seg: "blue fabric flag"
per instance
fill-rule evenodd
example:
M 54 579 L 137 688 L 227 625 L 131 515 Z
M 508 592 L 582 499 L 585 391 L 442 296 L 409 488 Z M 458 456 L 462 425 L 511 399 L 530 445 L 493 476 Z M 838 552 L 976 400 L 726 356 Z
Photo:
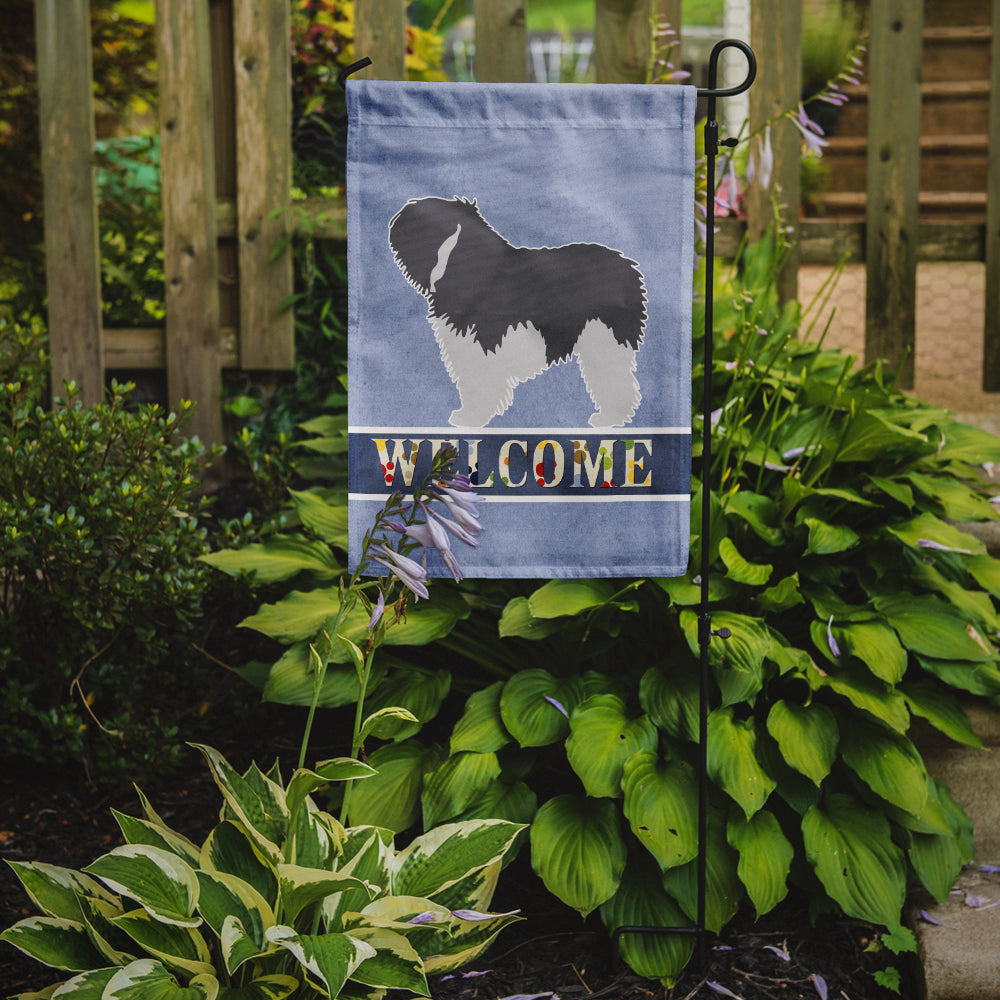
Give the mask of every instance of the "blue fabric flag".
M 407 83 L 353 80 L 348 82 L 349 476 L 350 562 L 357 565 L 363 537 L 389 494 L 416 486 L 428 472 L 432 455 L 446 441 L 460 449 L 457 471 L 469 473 L 482 499 L 478 547 L 460 552 L 462 569 L 470 578 L 672 576 L 687 572 L 691 454 L 691 315 L 694 220 L 694 87 L 666 86 Z M 447 575 L 434 552 L 428 556 L 429 575 Z

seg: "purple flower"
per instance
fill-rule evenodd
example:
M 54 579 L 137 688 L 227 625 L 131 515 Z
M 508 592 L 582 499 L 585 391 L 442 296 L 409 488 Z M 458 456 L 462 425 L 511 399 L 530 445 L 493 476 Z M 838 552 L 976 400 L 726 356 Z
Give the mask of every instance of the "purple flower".
M 916 541 L 918 547 L 971 555 L 972 551 L 968 549 L 953 547 L 945 545 L 929 539 L 920 538 Z
M 800 102 L 798 113 L 790 118 L 799 131 L 809 152 L 821 157 L 823 148 L 829 143 L 822 137 L 824 133 L 821 127 L 809 118 Z
M 841 655 L 841 650 L 833 635 L 832 630 L 833 615 L 831 614 L 828 621 L 827 632 L 828 645 L 833 656 L 839 658 Z
M 761 188 L 766 190 L 770 185 L 774 164 L 774 156 L 771 143 L 770 124 L 765 129 L 763 136 L 758 138 L 758 144 L 752 145 L 747 170 L 747 179 L 749 183 L 759 182 Z
M 568 718 L 569 714 L 566 709 L 558 700 L 551 696 L 545 695 L 543 699 L 552 705 L 562 714 Z
M 473 547 L 478 547 L 478 542 L 472 533 L 455 522 L 442 516 L 432 509 L 428 508 L 430 515 L 435 518 L 464 543 Z M 475 525 L 476 533 L 482 530 L 479 525 Z
M 426 585 L 426 569 L 414 560 L 395 551 L 384 545 L 377 545 L 372 547 L 371 551 L 375 553 L 372 558 L 387 568 L 410 590 L 418 597 L 428 598 L 429 594 Z
M 436 914 L 432 911 L 424 911 L 407 921 L 408 924 L 416 924 L 416 925 L 433 922 L 436 920 Z
M 727 988 L 716 982 L 710 981 L 706 981 L 705 985 L 715 992 L 728 997 L 735 998 L 735 1000 L 742 1000 L 742 998 Z
M 516 910 L 505 913 L 488 913 L 465 909 L 451 910 L 452 915 L 462 920 L 473 922 L 484 921 L 500 917 L 512 916 L 518 914 L 521 910 Z
M 772 945 L 765 945 L 763 950 L 768 950 L 772 952 L 784 961 L 789 963 L 790 959 L 790 953 L 784 948 Z
M 812 979 L 815 989 L 821 1000 L 827 1000 L 828 994 L 828 988 L 824 978 L 817 974 L 813 974 L 810 978 Z
M 384 596 L 380 589 L 378 596 L 377 601 L 373 609 L 367 628 L 369 632 L 373 631 L 378 624 L 384 612 Z

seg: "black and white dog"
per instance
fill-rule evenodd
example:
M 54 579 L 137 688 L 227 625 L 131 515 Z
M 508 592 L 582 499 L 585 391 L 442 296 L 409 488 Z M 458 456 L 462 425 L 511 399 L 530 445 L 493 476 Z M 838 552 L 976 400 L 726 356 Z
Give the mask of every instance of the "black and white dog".
M 406 279 L 428 300 L 429 319 L 445 365 L 460 394 L 461 407 L 451 413 L 450 424 L 461 427 L 483 427 L 511 405 L 515 386 L 574 356 L 596 410 L 588 420 L 592 427 L 613 427 L 629 423 L 642 397 L 634 371 L 646 320 L 645 281 L 635 262 L 601 244 L 577 243 L 551 248 L 514 247 L 481 217 L 475 199 L 427 197 L 408 201 L 389 223 L 389 244 Z

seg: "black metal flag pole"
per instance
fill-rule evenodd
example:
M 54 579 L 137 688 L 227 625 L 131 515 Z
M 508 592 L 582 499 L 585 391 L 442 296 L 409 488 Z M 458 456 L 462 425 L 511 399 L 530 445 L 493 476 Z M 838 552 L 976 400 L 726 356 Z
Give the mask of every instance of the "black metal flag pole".
M 707 98 L 707 120 L 703 130 L 707 170 L 705 251 L 706 257 L 702 478 L 702 497 L 699 624 L 698 631 L 700 653 L 698 850 L 697 867 L 697 918 L 695 927 L 621 926 L 612 933 L 616 943 L 622 934 L 696 934 L 698 944 L 698 962 L 703 971 L 706 967 L 707 821 L 708 810 L 707 725 L 709 693 L 709 648 L 712 637 L 727 638 L 729 629 L 712 630 L 709 607 L 709 586 L 711 495 L 709 484 L 711 473 L 711 429 L 715 199 L 715 164 L 721 146 L 736 146 L 736 137 L 720 140 L 715 101 L 721 97 L 736 96 L 748 90 L 756 76 L 756 58 L 748 43 L 734 39 L 723 39 L 715 45 L 710 55 L 708 70 L 708 87 L 697 91 L 698 96 Z M 722 51 L 734 47 L 744 53 L 748 66 L 746 78 L 737 87 L 717 88 L 718 64 Z M 372 63 L 365 57 L 339 71 L 338 82 L 343 89 L 349 76 Z

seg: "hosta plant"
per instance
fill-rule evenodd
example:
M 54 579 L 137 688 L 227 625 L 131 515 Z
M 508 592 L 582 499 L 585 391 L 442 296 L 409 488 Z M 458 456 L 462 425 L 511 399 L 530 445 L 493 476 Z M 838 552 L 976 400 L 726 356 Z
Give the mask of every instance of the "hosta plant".
M 317 807 L 311 795 L 329 782 L 369 779 L 374 770 L 353 758 L 339 758 L 297 770 L 285 784 L 276 767 L 265 773 L 255 765 L 241 775 L 216 750 L 201 746 L 224 802 L 219 822 L 200 846 L 167 826 L 141 794 L 142 819 L 115 813 L 126 841 L 79 872 L 43 863 L 12 862 L 11 866 L 41 913 L 7 928 L 0 938 L 64 974 L 64 982 L 36 996 L 89 1000 L 276 1000 L 286 997 L 380 998 L 391 988 L 428 996 L 427 975 L 453 969 L 477 956 L 517 914 L 488 912 L 502 861 L 522 827 L 499 820 L 446 824 L 397 850 L 391 831 L 373 826 L 346 827 Z

